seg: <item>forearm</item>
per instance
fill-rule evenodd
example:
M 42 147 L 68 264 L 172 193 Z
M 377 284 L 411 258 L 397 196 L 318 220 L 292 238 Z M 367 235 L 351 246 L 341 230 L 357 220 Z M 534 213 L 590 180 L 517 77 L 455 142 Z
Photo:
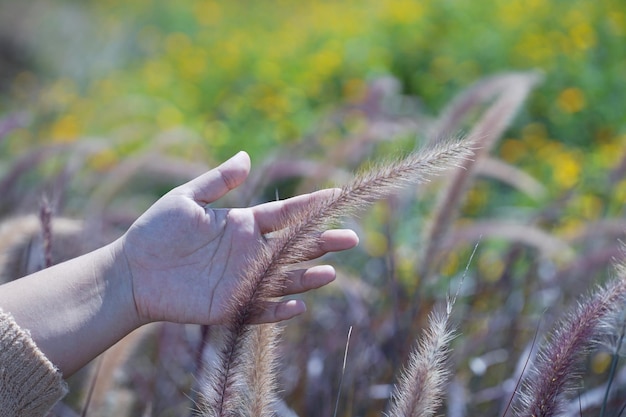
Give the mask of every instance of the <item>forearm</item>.
M 0 286 L 0 308 L 11 313 L 22 328 L 29 330 L 33 339 L 41 350 L 63 373 L 66 377 L 72 374 L 131 331 L 140 325 L 134 308 L 131 285 L 127 275 L 119 242 L 115 242 L 88 254 L 4 285 Z

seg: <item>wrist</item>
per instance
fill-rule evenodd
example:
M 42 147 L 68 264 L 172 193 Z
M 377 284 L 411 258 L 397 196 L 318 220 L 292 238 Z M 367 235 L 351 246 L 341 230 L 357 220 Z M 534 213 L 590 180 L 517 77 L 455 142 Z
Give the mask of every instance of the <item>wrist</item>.
M 119 318 L 129 330 L 129 332 L 149 322 L 141 318 L 136 303 L 132 273 L 128 259 L 124 249 L 124 236 L 104 247 L 108 253 L 108 257 L 112 261 L 105 278 L 106 282 L 104 289 L 103 297 L 107 297 L 107 304 L 111 310 L 119 314 Z
M 0 286 L 0 306 L 6 311 L 11 312 L 19 326 L 30 331 L 31 336 L 40 349 L 63 373 L 66 377 L 70 375 L 132 331 L 143 324 L 138 318 L 134 306 L 131 283 L 119 241 L 115 242 L 82 256 Z

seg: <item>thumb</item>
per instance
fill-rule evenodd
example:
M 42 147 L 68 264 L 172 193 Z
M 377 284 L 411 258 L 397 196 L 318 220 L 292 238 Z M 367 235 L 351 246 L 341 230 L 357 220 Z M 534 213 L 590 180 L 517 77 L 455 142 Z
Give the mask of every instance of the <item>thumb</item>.
M 184 193 L 189 195 L 197 202 L 205 204 L 211 203 L 217 200 L 223 196 L 228 192 L 242 184 L 249 174 L 251 165 L 249 156 L 245 151 L 241 151 L 217 167 L 181 186 L 180 190 Z

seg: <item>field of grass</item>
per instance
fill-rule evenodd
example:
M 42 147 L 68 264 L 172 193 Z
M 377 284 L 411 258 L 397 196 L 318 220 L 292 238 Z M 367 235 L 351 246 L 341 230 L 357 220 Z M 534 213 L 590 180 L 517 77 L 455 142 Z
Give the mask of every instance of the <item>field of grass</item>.
M 377 195 L 379 201 L 340 220 L 360 234 L 360 248 L 328 259 L 338 269 L 338 282 L 308 297 L 309 313 L 286 326 L 273 352 L 278 358 L 278 405 L 302 416 L 432 415 L 427 406 L 415 414 L 388 407 L 391 392 L 417 338 L 425 334 L 431 311 L 446 311 L 446 297 L 458 296 L 442 327 L 456 329 L 456 336 L 439 351 L 450 373 L 430 408 L 449 416 L 552 415 L 518 399 L 518 390 L 532 398 L 532 386 L 548 374 L 537 353 L 552 328 L 567 329 L 552 336 L 547 356 L 581 323 L 580 338 L 569 342 L 578 351 L 561 353 L 577 364 L 561 369 L 557 396 L 569 415 L 620 415 L 626 395 L 626 369 L 622 365 L 624 325 L 624 288 L 609 285 L 602 303 L 588 294 L 609 278 L 623 284 L 626 274 L 611 267 L 624 260 L 620 239 L 624 239 L 626 191 L 626 8 L 621 0 L 365 1 L 244 2 L 136 0 L 0 2 L 0 213 L 3 219 L 39 212 L 43 195 L 53 212 L 52 254 L 57 261 L 114 238 L 162 193 L 243 149 L 252 155 L 253 172 L 249 182 L 222 203 L 229 206 L 247 205 L 350 181 L 354 174 L 454 138 L 470 137 L 475 155 L 419 186 L 411 185 Z M 220 330 L 164 324 L 134 334 L 71 381 L 72 393 L 56 411 L 58 415 L 77 416 L 88 402 L 87 415 L 188 415 L 193 403 L 208 395 L 199 388 L 208 344 L 219 342 Z M 25 244 L 39 236 L 37 227 L 21 226 L 24 235 L 7 242 L 4 249 Z M 64 217 L 84 220 L 84 235 L 64 226 Z M 582 294 L 592 309 L 572 311 Z M 532 373 L 533 362 L 540 373 L 518 387 L 516 382 Z M 40 256 L 41 246 L 31 245 L 24 256 Z M 569 311 L 569 322 L 556 324 Z M 379 184 L 365 190 L 374 195 Z M 29 271 L 17 270 L 9 279 Z

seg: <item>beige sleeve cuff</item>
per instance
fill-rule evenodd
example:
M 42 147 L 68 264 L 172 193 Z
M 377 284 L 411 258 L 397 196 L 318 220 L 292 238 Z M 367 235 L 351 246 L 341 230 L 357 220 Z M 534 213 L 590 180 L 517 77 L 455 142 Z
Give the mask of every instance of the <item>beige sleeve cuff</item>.
M 60 400 L 67 392 L 67 386 L 62 377 L 61 373 L 46 357 L 39 349 L 30 336 L 29 332 L 20 328 L 16 323 L 11 315 L 0 311 L 0 415 L 5 416 L 44 416 L 54 404 Z

